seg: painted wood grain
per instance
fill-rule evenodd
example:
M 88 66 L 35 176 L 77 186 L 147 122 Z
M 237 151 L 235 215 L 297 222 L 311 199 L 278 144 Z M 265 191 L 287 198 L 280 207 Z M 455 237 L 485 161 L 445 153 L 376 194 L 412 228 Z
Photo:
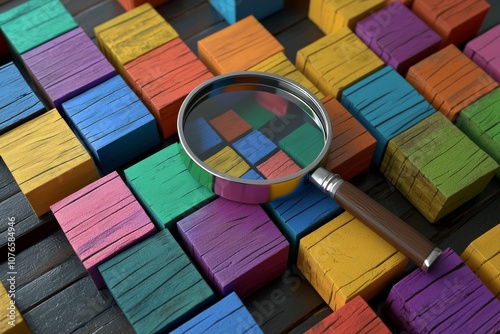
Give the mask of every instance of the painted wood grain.
M 208 281 L 220 297 L 225 296 L 234 291 L 243 299 L 283 273 L 286 269 L 289 245 L 285 238 L 259 205 L 243 204 L 219 198 L 183 219 L 177 223 L 177 228 L 186 249 L 194 259 Z
M 203 117 L 200 117 L 195 119 L 185 122 L 184 129 L 185 134 L 188 134 L 186 140 L 191 150 L 201 159 L 207 155 L 210 155 L 212 151 L 216 150 L 223 145 L 223 140 L 217 133 L 214 129 Z
M 211 5 L 229 24 L 233 24 L 242 19 L 250 15 L 254 16 L 257 20 L 261 20 L 283 9 L 285 0 L 265 1 L 267 0 L 255 0 L 251 2 L 234 0 L 210 0 Z
M 233 143 L 232 146 L 244 159 L 252 165 L 256 164 L 277 149 L 277 146 L 268 138 L 264 134 L 257 130 L 255 130 Z
M 215 75 L 236 71 L 240 71 L 247 70 L 275 54 L 283 51 L 283 47 L 262 25 L 255 17 L 250 16 L 241 20 L 236 23 L 198 41 L 198 53 L 201 60 L 210 70 Z
M 14 279 L 10 281 L 9 277 L 7 281 L 7 285 L 0 284 L 0 304 L 4 307 L 3 314 L 0 318 L 0 333 L 5 334 L 20 334 L 31 333 L 30 329 L 17 308 L 15 303 L 16 299 L 15 297 L 16 285 L 15 279 L 16 275 L 13 275 Z
M 233 110 L 228 110 L 228 111 L 210 120 L 210 124 L 217 130 L 226 141 L 231 142 L 243 135 L 252 129 L 251 125 L 249 124 L 240 116 Z
M 263 162 L 256 166 L 257 170 L 268 180 L 276 179 L 288 176 L 294 173 L 301 171 L 300 166 L 295 163 L 284 151 L 278 150 L 277 152 L 269 157 Z
M 300 270 L 321 296 L 326 303 L 335 311 L 358 295 L 368 301 L 398 279 L 408 262 L 406 258 L 389 244 L 349 213 L 345 212 L 300 240 L 297 265 Z
M 303 168 L 308 166 L 316 159 L 317 159 L 325 144 L 324 134 L 316 126 L 309 123 L 304 123 L 303 125 L 293 131 L 284 138 L 279 141 L 279 147 L 291 157 L 297 164 Z
M 237 107 L 239 108 L 234 110 L 248 123 L 251 125 L 254 130 L 257 130 L 275 118 L 275 115 L 268 110 L 264 108 L 256 103 L 248 103 Z
M 435 222 L 481 192 L 489 182 L 498 168 L 498 164 L 467 137 L 440 113 L 435 113 L 389 141 L 380 169 L 385 175 L 416 208 L 431 222 Z
M 323 37 L 301 49 L 297 52 L 296 63 L 297 68 L 325 95 L 331 95 L 339 99 L 342 91 L 364 77 L 383 67 L 383 61 L 379 58 L 348 28 L 341 28 L 341 29 L 329 35 Z
M 446 116 L 450 120 L 455 121 L 461 110 L 489 92 L 498 87 L 499 84 L 496 82 L 457 48 L 453 45 L 449 45 L 443 49 L 411 67 L 406 76 L 406 80 L 416 88 L 435 108 Z
M 487 73 L 491 76 L 498 82 L 500 82 L 500 60 L 497 56 L 497 51 L 500 47 L 500 26 L 499 24 L 486 32 L 476 37 L 465 45 L 464 54 L 470 58 Z
M 152 5 L 150 6 L 156 7 L 168 1 L 169 0 L 117 0 L 120 5 L 122 5 L 124 9 L 128 11 L 133 9 L 145 3 L 148 3 Z
M 112 172 L 51 206 L 51 210 L 76 253 L 99 290 L 105 285 L 97 267 L 102 263 L 155 232 L 154 226 L 140 205 L 120 177 L 117 172 Z M 98 232 L 94 229 L 96 225 L 100 227 Z
M 227 175 L 232 176 L 237 178 L 249 171 L 250 167 L 242 158 L 238 153 L 236 153 L 230 146 L 225 146 L 224 148 L 215 154 L 204 161 L 207 166 L 211 167 L 217 171 Z

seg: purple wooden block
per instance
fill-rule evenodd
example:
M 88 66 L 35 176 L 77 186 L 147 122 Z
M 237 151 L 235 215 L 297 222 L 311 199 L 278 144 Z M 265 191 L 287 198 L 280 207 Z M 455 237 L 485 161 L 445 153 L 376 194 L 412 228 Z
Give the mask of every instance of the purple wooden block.
M 243 204 L 219 198 L 177 223 L 178 229 L 187 249 L 198 264 L 205 276 L 220 296 L 224 296 L 234 291 L 242 298 L 249 295 L 282 273 L 286 270 L 289 245 L 285 238 L 259 205 Z
M 498 333 L 500 329 L 500 302 L 493 294 L 463 262 L 457 254 L 448 248 L 441 255 L 427 273 L 418 269 L 394 285 L 390 292 L 385 305 L 388 315 L 401 329 L 413 333 Z
M 500 82 L 500 59 L 499 55 L 500 45 L 500 24 L 470 41 L 466 46 L 463 53 L 468 56 L 472 60 L 486 72 L 492 76 L 496 81 Z
M 408 70 L 410 66 L 439 50 L 439 46 L 441 42 L 441 37 L 429 27 L 409 9 L 398 1 L 392 4 L 360 21 L 356 26 L 355 32 L 385 63 L 391 66 L 404 76 Z
M 81 28 L 77 28 L 25 53 L 21 57 L 35 83 L 46 99 L 54 107 L 59 108 L 62 103 L 82 93 L 92 87 L 107 80 L 115 75 L 115 71 L 113 67 Z

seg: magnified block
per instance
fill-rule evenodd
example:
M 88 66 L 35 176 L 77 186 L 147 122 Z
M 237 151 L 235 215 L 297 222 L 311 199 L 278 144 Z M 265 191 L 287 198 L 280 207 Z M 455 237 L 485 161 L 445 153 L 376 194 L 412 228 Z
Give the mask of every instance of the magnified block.
M 296 59 L 296 67 L 325 95 L 331 95 L 339 99 L 343 90 L 365 77 L 381 68 L 385 64 L 348 28 L 342 28 L 334 33 L 323 37 L 313 43 L 298 51 Z
M 254 16 L 249 16 L 234 24 L 198 41 L 198 53 L 201 60 L 210 70 L 213 74 L 217 75 L 237 71 L 245 71 L 277 53 L 284 51 L 283 47 L 262 25 Z
M 407 276 L 393 286 L 385 303 L 386 312 L 393 322 L 402 330 L 412 333 L 427 333 L 431 332 L 448 333 L 466 332 L 496 333 L 500 331 L 500 302 L 479 279 L 460 259 L 458 255 L 448 248 L 439 256 L 427 273 L 419 269 Z
M 300 240 L 297 266 L 327 304 L 335 311 L 358 295 L 367 301 L 379 293 L 387 286 L 398 279 L 408 262 L 407 258 L 349 213 L 345 212 Z
M 169 332 L 197 314 L 215 301 L 213 292 L 168 230 L 163 230 L 130 248 L 99 266 L 99 270 L 109 290 L 125 315 L 137 333 L 146 333 Z
M 90 156 L 65 122 L 55 108 L 0 136 L 0 154 L 38 217 L 49 211 L 49 206 L 80 189 L 98 178 L 97 172 Z
M 2 321 L 0 324 L 0 332 L 6 334 L 20 334 L 31 333 L 30 329 L 17 308 L 14 300 L 9 297 L 9 294 L 15 294 L 16 287 L 15 284 L 10 284 L 9 280 L 6 280 L 6 286 L 0 283 L 0 301 L 1 305 L 5 308 L 5 315 L 2 315 Z M 9 278 L 7 275 L 6 279 Z
M 435 222 L 481 192 L 486 186 L 494 175 L 498 168 L 498 164 L 467 137 L 440 113 L 435 113 L 389 141 L 380 169 L 385 175 L 399 190 L 420 212 L 429 222 Z
M 194 259 L 209 282 L 219 296 L 225 296 L 234 291 L 243 299 L 281 274 L 286 270 L 289 249 L 289 245 L 285 238 L 259 205 L 243 204 L 220 198 L 212 202 L 178 222 L 177 228 L 187 250 Z
M 412 85 L 439 111 L 452 121 L 455 121 L 461 110 L 489 92 L 498 87 L 498 84 L 478 66 L 453 45 L 450 45 L 445 48 L 414 65 L 410 68 L 406 76 L 407 81 Z
M 498 56 L 498 51 L 500 48 L 500 25 L 498 25 L 472 40 L 465 46 L 464 53 L 467 56 L 498 82 L 500 82 L 500 59 Z
M 51 210 L 73 248 L 99 290 L 104 284 L 102 277 L 98 270 L 99 265 L 155 232 L 155 227 L 133 195 L 117 173 L 113 172 L 76 192 L 51 206 Z
M 172 227 L 174 223 L 182 217 L 206 204 L 208 202 L 215 199 L 217 196 L 202 185 L 190 174 L 181 158 L 179 151 L 179 144 L 173 144 L 128 168 L 124 171 L 127 182 L 143 206 L 152 218 L 156 226 L 160 229 Z

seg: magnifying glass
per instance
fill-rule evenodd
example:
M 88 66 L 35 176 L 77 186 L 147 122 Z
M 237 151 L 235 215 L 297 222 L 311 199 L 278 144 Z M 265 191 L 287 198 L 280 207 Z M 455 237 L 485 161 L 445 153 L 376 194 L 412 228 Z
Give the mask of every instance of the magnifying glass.
M 322 104 L 315 96 L 302 86 L 281 76 L 257 72 L 236 72 L 217 76 L 201 84 L 188 95 L 181 106 L 177 122 L 179 139 L 182 147 L 181 156 L 188 170 L 202 184 L 221 197 L 244 203 L 265 203 L 300 190 L 306 182 L 312 182 L 344 208 L 374 231 L 424 270 L 428 269 L 442 251 L 411 227 L 357 188 L 321 167 L 329 151 L 332 135 L 330 119 Z

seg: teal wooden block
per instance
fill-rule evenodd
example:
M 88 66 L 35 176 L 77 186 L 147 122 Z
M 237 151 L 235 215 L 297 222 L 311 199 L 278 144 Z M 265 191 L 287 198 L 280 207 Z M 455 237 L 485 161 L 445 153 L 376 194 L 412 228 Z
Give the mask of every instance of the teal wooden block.
M 124 171 L 126 180 L 134 193 L 151 217 L 158 228 L 169 228 L 174 225 L 177 220 L 216 198 L 215 194 L 202 185 L 190 174 L 182 160 L 179 151 L 179 144 L 173 144 L 128 168 Z
M 319 155 L 325 144 L 325 139 L 323 133 L 316 127 L 308 123 L 305 123 L 285 137 L 279 141 L 279 147 L 285 152 L 302 168 L 306 167 L 312 163 Z
M 259 20 L 267 17 L 283 9 L 284 5 L 284 0 L 210 0 L 211 5 L 220 13 L 229 24 L 233 24 L 238 21 L 250 15 L 254 16 Z
M 372 162 L 379 166 L 382 160 L 388 141 L 434 113 L 435 109 L 400 75 L 393 68 L 387 66 L 343 91 L 341 101 L 348 111 L 376 138 L 377 142 Z
M 168 230 L 163 230 L 111 259 L 99 266 L 99 270 L 109 290 L 119 306 L 137 333 L 147 333 L 168 332 L 175 328 L 212 304 L 216 299 L 213 292 Z

